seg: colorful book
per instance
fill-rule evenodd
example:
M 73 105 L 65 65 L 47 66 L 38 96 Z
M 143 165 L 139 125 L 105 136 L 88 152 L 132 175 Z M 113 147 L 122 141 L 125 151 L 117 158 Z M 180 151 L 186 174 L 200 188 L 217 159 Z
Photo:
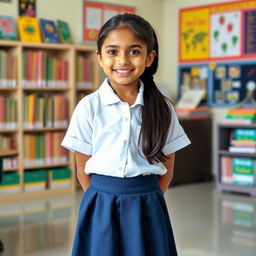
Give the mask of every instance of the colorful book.
M 41 38 L 40 30 L 37 18 L 29 17 L 19 17 L 18 20 L 18 25 L 19 33 L 21 41 L 26 42 L 40 42 L 42 41 Z
M 64 21 L 58 20 L 57 21 L 57 28 L 59 35 L 59 37 L 62 43 L 72 43 L 72 39 L 71 34 L 68 23 Z
M 14 18 L 10 16 L 0 15 L 0 39 L 9 40 L 15 40 L 17 39 L 17 35 L 16 26 Z
M 254 184 L 254 164 L 255 166 L 254 160 L 245 158 L 233 158 L 233 183 L 236 184 L 240 185 L 253 186 Z
M 54 21 L 45 19 L 40 19 L 40 24 L 43 38 L 44 42 L 51 43 L 60 43 L 59 37 L 58 34 L 57 28 Z

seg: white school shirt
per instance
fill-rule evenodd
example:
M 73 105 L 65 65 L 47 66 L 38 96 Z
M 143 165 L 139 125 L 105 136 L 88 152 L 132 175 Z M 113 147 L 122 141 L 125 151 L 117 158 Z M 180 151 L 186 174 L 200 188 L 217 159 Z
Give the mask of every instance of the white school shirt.
M 80 100 L 74 111 L 67 131 L 61 145 L 70 150 L 79 152 L 88 155 L 92 157 L 86 162 L 85 169 L 85 174 L 95 173 L 103 175 L 119 177 L 132 177 L 140 175 L 158 174 L 161 175 L 165 174 L 167 170 L 162 163 L 149 164 L 143 154 L 144 153 L 138 151 L 138 139 L 141 127 L 141 113 L 143 106 L 143 92 L 144 86 L 142 81 L 140 81 L 140 88 L 135 103 L 131 106 L 126 102 L 121 101 L 109 84 L 107 78 L 98 90 Z M 165 147 L 163 149 L 164 154 L 170 154 L 190 144 L 190 142 L 179 122 L 172 106 L 172 115 L 171 124 Z

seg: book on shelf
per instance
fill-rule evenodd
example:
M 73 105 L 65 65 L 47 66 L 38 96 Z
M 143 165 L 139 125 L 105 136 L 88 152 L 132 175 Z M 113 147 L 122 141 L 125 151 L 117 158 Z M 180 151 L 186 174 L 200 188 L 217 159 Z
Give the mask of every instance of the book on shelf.
M 40 24 L 41 28 L 43 41 L 47 43 L 60 43 L 60 42 L 56 25 L 54 21 L 46 19 L 42 19 L 41 17 L 40 22 Z
M 233 146 L 229 146 L 229 152 L 236 153 L 256 153 L 256 147 L 241 147 Z
M 67 150 L 61 147 L 60 144 L 64 136 L 65 132 L 48 132 L 40 134 L 24 134 L 24 164 L 27 168 L 32 165 L 57 164 L 66 163 L 68 160 L 68 154 Z
M 21 42 L 41 42 L 41 35 L 39 26 L 37 18 L 33 17 L 20 16 L 19 18 L 18 16 L 18 28 Z
M 15 18 L 11 16 L 1 15 L 0 16 L 0 39 L 3 40 L 16 40 L 17 38 L 16 23 L 14 19 Z
M 61 168 L 55 168 L 48 170 L 49 186 L 49 188 L 58 188 L 67 187 L 71 185 L 71 171 L 69 168 L 65 167 Z
M 229 148 L 228 148 L 230 152 L 245 153 L 256 153 L 256 129 L 238 128 L 240 129 L 234 129 L 231 133 L 231 139 Z
M 13 88 L 17 86 L 18 66 L 18 60 L 17 56 L 12 55 L 11 53 L 6 50 L 0 49 L 0 88 L 3 87 L 3 88 L 8 87 L 9 89 L 9 87 Z
M 77 68 L 76 75 L 76 87 L 79 88 L 88 89 L 92 89 L 93 87 L 93 65 L 92 61 L 84 56 L 80 55 L 78 55 L 76 59 Z
M 67 87 L 68 83 L 68 63 L 66 60 L 59 57 L 53 57 L 49 55 L 46 51 L 38 50 L 34 51 L 30 50 L 26 50 L 28 51 L 23 52 L 23 64 L 22 85 L 25 87 Z
M 18 173 L 16 172 L 10 172 L 6 173 L 3 173 L 3 178 L 1 183 L 0 184 L 0 194 L 6 194 L 19 193 L 20 188 L 19 184 L 20 180 L 20 177 Z
M 59 37 L 62 43 L 72 43 L 72 39 L 70 30 L 69 26 L 67 22 L 61 20 L 57 20 L 57 28 L 59 35 Z
M 251 124 L 256 123 L 256 108 L 231 108 L 233 109 L 229 109 L 225 117 L 224 122 L 224 123 L 229 124 Z
M 17 100 L 11 97 L 0 95 L 0 129 L 13 129 L 17 128 Z
M 68 99 L 64 95 L 60 94 L 51 94 L 47 93 L 43 94 L 37 93 L 25 93 L 24 96 L 24 105 L 23 109 L 24 117 L 24 127 L 28 129 L 40 128 L 49 127 L 66 128 L 68 123 Z
M 46 174 L 44 170 L 35 170 L 31 171 L 25 171 L 24 176 L 24 184 L 25 184 L 24 188 L 25 192 L 40 191 L 45 190 L 46 186 Z
M 240 158 L 234 157 L 234 158 L 227 156 L 222 156 L 221 159 L 221 182 L 229 184 L 243 185 L 246 186 L 254 186 L 255 184 L 255 180 L 254 173 L 256 166 L 256 161 L 252 159 L 244 158 Z

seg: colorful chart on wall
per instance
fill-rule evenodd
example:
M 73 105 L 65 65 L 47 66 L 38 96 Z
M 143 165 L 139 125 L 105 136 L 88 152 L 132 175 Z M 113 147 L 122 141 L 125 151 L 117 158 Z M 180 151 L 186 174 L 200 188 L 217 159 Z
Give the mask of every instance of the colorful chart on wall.
M 215 4 L 196 7 L 186 8 L 180 10 L 179 37 L 179 58 L 180 62 L 195 62 L 217 60 L 223 60 L 242 59 L 250 57 L 252 55 L 256 56 L 256 0 L 240 1 Z
M 95 42 L 97 38 L 98 33 L 102 25 L 108 20 L 115 15 L 121 13 L 135 13 L 135 8 L 133 7 L 103 3 L 95 2 L 91 2 L 87 0 L 83 2 L 83 41 L 91 42 Z
M 204 8 L 204 9 L 189 10 L 182 12 L 180 18 L 181 18 L 180 37 L 181 56 L 182 60 L 199 60 L 208 59 L 209 51 L 209 9 Z

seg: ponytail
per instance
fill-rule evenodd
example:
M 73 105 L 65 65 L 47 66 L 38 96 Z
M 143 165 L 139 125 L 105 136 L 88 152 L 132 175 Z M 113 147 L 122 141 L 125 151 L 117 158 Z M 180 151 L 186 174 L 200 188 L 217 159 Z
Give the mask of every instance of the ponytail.
M 139 142 L 141 145 L 142 151 L 148 162 L 151 164 L 155 161 L 158 162 L 163 162 L 169 158 L 162 152 L 166 142 L 171 121 L 171 116 L 170 101 L 167 97 L 163 96 L 157 87 L 153 79 L 153 74 L 156 72 L 158 64 L 158 49 L 157 38 L 154 32 L 155 45 L 153 50 L 155 50 L 156 54 L 155 58 L 151 66 L 146 68 L 144 72 L 140 78 L 144 84 L 144 93 L 143 97 L 144 101 L 144 106 L 142 112 L 142 124 L 140 133 L 139 138 Z

